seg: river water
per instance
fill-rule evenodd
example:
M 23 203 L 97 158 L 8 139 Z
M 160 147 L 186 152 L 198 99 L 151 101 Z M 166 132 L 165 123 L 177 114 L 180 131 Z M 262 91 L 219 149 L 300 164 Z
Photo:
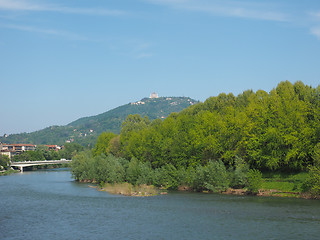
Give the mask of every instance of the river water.
M 93 188 L 89 188 L 88 184 L 78 183 L 73 180 L 68 169 L 26 172 L 5 176 L 0 176 L 0 239 L 33 239 L 58 239 L 163 239 L 263 239 L 309 239 L 320 239 L 320 201 L 284 198 L 253 197 L 212 194 L 177 192 L 171 192 L 167 195 L 163 195 L 152 197 L 127 197 L 100 192 Z

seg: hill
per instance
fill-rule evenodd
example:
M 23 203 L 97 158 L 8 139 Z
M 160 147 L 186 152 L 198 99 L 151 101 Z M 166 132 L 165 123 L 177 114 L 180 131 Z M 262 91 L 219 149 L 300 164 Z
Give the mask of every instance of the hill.
M 121 124 L 129 114 L 138 114 L 142 116 L 147 116 L 151 120 L 159 118 L 165 119 L 171 112 L 179 112 L 185 108 L 198 102 L 197 101 L 187 97 L 160 97 L 158 98 L 144 98 L 139 101 L 123 105 L 111 110 L 95 116 L 81 118 L 72 122 L 65 126 L 51 126 L 41 130 L 29 133 L 14 134 L 7 137 L 0 137 L 0 142 L 11 143 L 50 144 L 57 144 L 62 145 L 67 141 L 79 143 L 83 145 L 93 145 L 100 134 L 105 131 L 108 131 L 116 133 L 120 133 Z

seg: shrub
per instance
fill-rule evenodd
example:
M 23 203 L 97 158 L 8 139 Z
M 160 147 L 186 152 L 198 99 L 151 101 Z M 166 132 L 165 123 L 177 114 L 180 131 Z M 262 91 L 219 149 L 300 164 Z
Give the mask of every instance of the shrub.
M 319 196 L 320 194 L 320 167 L 319 165 L 317 166 L 309 166 L 308 171 L 308 176 L 304 183 L 303 184 L 302 188 L 304 192 L 308 192 L 313 196 Z
M 201 191 L 205 190 L 204 181 L 205 177 L 204 170 L 205 167 L 199 165 L 194 168 L 195 167 L 189 167 L 187 172 L 188 172 L 187 184 L 191 187 L 192 190 L 197 191 Z
M 94 160 L 94 178 L 96 182 L 100 182 L 103 181 L 106 183 L 119 183 L 124 181 L 125 176 L 125 172 L 124 168 L 120 162 L 118 158 L 114 157 L 113 155 L 109 155 L 107 156 L 103 154 L 100 155 L 95 157 Z
M 188 168 L 188 183 L 191 188 L 195 191 L 199 191 L 208 190 L 213 192 L 217 192 L 226 190 L 229 186 L 230 182 L 228 173 L 225 166 L 222 161 L 211 161 L 205 166 L 201 166 L 199 165 L 194 168 Z
M 160 168 L 155 169 L 153 178 L 153 182 L 155 186 L 162 187 L 166 189 L 170 189 L 175 190 L 178 188 L 177 169 L 171 164 L 168 164 L 164 165 Z
M 255 169 L 251 169 L 248 171 L 247 180 L 247 187 L 248 191 L 256 195 L 261 187 L 262 183 L 262 175 L 260 171 Z
M 231 178 L 232 176 L 231 185 L 234 188 L 242 188 L 246 186 L 247 182 L 247 177 L 249 169 L 249 165 L 241 158 L 236 156 L 235 161 L 235 166 L 234 171 L 231 172 Z
M 91 163 L 93 158 L 91 152 L 92 151 L 83 151 L 76 155 L 71 163 L 71 171 L 72 175 L 76 180 L 80 181 L 89 180 L 90 178 L 88 171 L 90 168 Z
M 219 192 L 224 191 L 229 187 L 230 183 L 228 173 L 224 164 L 221 160 L 217 161 L 210 161 L 204 169 L 204 176 L 205 174 L 204 184 L 205 188 L 213 192 Z
M 153 179 L 153 171 L 149 162 L 143 163 L 139 161 L 135 158 L 132 158 L 130 162 L 128 163 L 128 167 L 126 170 L 126 180 L 130 183 L 134 185 L 149 184 L 151 184 Z

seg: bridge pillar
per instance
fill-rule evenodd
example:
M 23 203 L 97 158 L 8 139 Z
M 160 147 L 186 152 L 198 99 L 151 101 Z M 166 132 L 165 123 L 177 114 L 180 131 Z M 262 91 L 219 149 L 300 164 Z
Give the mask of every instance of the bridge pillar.
M 23 166 L 19 166 L 20 171 L 22 174 L 23 170 Z

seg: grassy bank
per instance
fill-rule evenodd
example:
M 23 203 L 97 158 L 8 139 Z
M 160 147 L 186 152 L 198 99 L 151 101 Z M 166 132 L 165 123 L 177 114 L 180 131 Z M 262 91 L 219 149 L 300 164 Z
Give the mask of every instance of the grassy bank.
M 272 196 L 289 197 L 307 197 L 307 195 L 303 194 L 302 195 L 303 189 L 303 184 L 307 178 L 308 177 L 308 173 L 304 172 L 300 173 L 285 173 L 275 172 L 271 172 L 269 173 L 264 173 L 263 176 L 261 188 L 259 192 L 262 195 Z
M 312 196 L 309 194 L 303 193 L 303 185 L 308 176 L 308 172 L 296 173 L 291 173 L 273 172 L 263 173 L 261 185 L 257 194 L 257 196 L 270 196 L 283 197 L 306 198 L 317 198 L 316 196 Z M 224 194 L 245 195 L 250 194 L 246 188 L 240 189 L 233 189 L 231 188 L 224 192 Z

